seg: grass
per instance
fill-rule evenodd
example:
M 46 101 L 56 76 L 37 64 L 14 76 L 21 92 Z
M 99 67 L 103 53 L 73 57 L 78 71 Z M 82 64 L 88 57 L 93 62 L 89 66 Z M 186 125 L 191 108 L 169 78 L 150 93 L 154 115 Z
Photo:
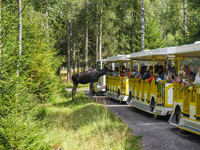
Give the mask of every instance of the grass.
M 87 84 L 80 84 L 79 83 L 78 88 L 85 89 L 89 89 L 90 85 L 89 83 Z M 67 88 L 73 88 L 73 83 L 72 82 L 68 82 L 63 85 Z
M 60 98 L 58 101 L 51 104 L 47 104 L 44 106 L 46 111 L 44 117 L 48 127 L 43 129 L 46 130 L 47 134 L 45 139 L 45 143 L 49 143 L 52 148 L 62 148 L 66 150 L 128 150 L 136 150 L 141 149 L 139 143 L 142 137 L 132 135 L 132 131 L 118 118 L 111 113 L 106 108 L 99 104 L 87 98 L 83 93 L 83 91 L 77 92 L 77 97 L 78 101 L 71 101 L 71 94 L 67 93 L 65 98 Z

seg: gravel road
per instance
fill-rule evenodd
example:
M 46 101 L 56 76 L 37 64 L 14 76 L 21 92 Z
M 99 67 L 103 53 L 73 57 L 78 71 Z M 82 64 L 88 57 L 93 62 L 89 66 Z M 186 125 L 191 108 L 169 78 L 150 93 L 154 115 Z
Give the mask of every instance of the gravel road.
M 169 117 L 163 117 L 158 119 L 154 119 L 152 114 L 150 114 L 134 108 L 125 104 L 120 104 L 119 101 L 112 100 L 106 103 L 106 99 L 100 99 L 97 101 L 101 103 L 107 107 L 108 107 L 111 112 L 120 118 L 133 130 L 133 134 L 136 135 L 142 136 L 142 140 L 141 144 L 142 144 L 144 150 L 200 150 L 200 136 L 190 133 L 186 134 L 180 133 L 179 129 L 169 124 L 168 121 Z M 86 95 L 88 94 L 88 90 L 83 90 Z

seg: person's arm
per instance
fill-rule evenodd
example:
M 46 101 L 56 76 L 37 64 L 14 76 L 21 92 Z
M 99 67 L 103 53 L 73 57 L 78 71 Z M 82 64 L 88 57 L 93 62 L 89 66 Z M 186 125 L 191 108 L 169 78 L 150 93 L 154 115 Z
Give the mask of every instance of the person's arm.
M 139 74 L 137 74 L 136 73 L 135 78 L 138 78 L 139 76 Z
M 153 78 L 153 76 L 152 76 L 146 81 L 150 83 Z

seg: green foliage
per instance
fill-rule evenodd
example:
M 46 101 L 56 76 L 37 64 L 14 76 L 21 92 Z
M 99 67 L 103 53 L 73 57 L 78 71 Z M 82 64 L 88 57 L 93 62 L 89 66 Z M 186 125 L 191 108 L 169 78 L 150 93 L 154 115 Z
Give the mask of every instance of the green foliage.
M 53 148 L 74 149 L 98 149 L 96 150 L 105 149 L 140 149 L 139 142 L 141 139 L 141 137 L 132 135 L 132 131 L 118 118 L 110 112 L 104 107 L 100 104 L 94 102 L 87 98 L 83 93 L 83 91 L 77 93 L 78 101 L 71 101 L 71 95 L 69 94 L 65 99 L 61 99 L 55 103 L 51 105 L 46 105 L 46 114 L 45 118 L 48 123 L 50 132 L 46 136 L 45 141 L 50 141 Z
M 49 143 L 41 142 L 47 133 L 42 130 L 44 123 L 43 117 L 46 112 L 38 103 L 45 103 L 51 100 L 61 93 L 60 79 L 56 74 L 57 70 L 61 63 L 61 58 L 57 56 L 57 53 L 54 48 L 55 40 L 52 35 L 52 31 L 50 27 L 46 28 L 46 20 L 44 19 L 44 15 L 34 11 L 32 6 L 27 3 L 23 10 L 23 29 L 22 54 L 19 56 L 18 39 L 18 33 L 17 10 L 13 10 L 17 8 L 17 3 L 12 3 L 12 5 L 8 5 L 7 0 L 5 4 L 5 9 L 2 10 L 3 19 L 2 20 L 3 27 L 2 28 L 3 33 L 2 46 L 2 54 L 1 61 L 2 65 L 0 85 L 0 137 L 1 137 L 0 144 L 0 149 L 50 149 Z
M 161 35 L 159 29 L 158 31 L 159 26 L 158 28 L 158 22 L 155 20 L 151 21 L 149 21 L 145 31 L 145 37 L 146 49 L 152 49 L 161 48 L 166 46 L 165 42 Z

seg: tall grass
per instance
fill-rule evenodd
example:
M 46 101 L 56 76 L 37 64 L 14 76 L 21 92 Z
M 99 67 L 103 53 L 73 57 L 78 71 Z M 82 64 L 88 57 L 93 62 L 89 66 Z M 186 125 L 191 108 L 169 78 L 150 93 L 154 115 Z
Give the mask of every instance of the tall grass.
M 65 99 L 60 98 L 59 101 L 49 104 L 44 105 L 46 111 L 44 118 L 47 123 L 48 127 L 44 129 L 47 133 L 43 143 L 49 143 L 50 146 L 54 148 L 62 148 L 66 150 L 87 150 L 105 150 L 119 150 L 128 149 L 135 150 L 141 149 L 139 142 L 141 138 L 137 136 L 131 135 L 132 131 L 118 118 L 111 113 L 104 107 L 100 104 L 96 103 L 89 99 L 81 91 L 77 93 L 77 97 L 78 101 L 71 101 L 71 94 L 67 93 Z
M 87 84 L 80 84 L 79 83 L 78 88 L 85 89 L 89 89 L 90 85 L 89 83 Z M 73 82 L 66 82 L 68 83 L 63 83 L 63 86 L 66 88 L 73 88 Z

